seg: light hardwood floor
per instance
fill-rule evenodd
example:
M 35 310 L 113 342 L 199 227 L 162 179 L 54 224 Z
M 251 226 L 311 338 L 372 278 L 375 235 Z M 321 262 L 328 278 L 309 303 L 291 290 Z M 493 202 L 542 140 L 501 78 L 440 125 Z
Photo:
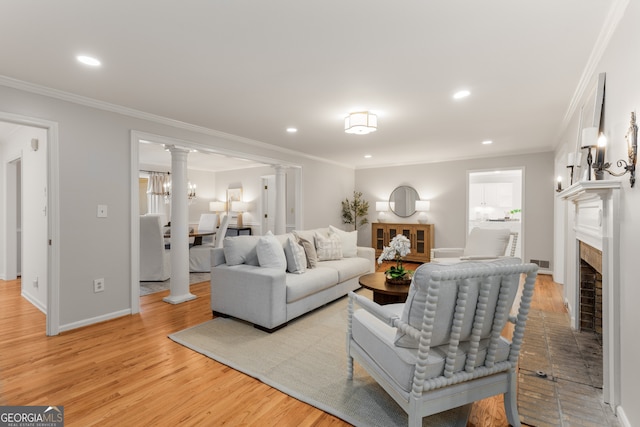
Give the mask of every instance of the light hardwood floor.
M 141 313 L 67 332 L 55 337 L 45 337 L 45 316 L 20 296 L 20 281 L 0 281 L 0 405 L 64 405 L 66 426 L 148 426 L 173 426 L 177 425 L 236 426 L 248 425 L 273 426 L 344 426 L 348 424 L 315 408 L 294 399 L 249 377 L 175 343 L 167 338 L 169 334 L 211 319 L 208 282 L 192 285 L 190 290 L 199 298 L 179 305 L 171 305 L 161 301 L 166 292 L 141 297 Z M 478 401 L 469 420 L 469 426 L 507 426 L 501 397 Z M 534 297 L 535 307 L 547 310 L 563 310 L 560 286 L 551 281 L 550 276 L 539 276 Z

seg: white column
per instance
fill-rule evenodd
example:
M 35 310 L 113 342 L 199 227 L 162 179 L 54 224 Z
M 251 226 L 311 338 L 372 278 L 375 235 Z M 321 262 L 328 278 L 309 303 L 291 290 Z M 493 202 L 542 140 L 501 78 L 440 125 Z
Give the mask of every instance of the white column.
M 168 146 L 172 156 L 171 165 L 171 264 L 170 295 L 162 300 L 169 303 L 176 304 L 194 299 L 197 297 L 190 293 L 189 282 L 189 246 L 187 180 L 187 156 L 190 150 L 173 146 Z
M 285 167 L 281 166 L 275 166 L 276 203 L 275 212 L 274 234 L 278 235 L 286 233 L 286 180 Z

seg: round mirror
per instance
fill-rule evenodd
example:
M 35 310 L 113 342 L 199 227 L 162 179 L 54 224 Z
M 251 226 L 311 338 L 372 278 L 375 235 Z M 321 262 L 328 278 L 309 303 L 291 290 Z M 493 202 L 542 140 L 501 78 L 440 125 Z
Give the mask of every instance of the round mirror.
M 398 186 L 391 194 L 389 200 L 389 206 L 391 211 L 397 216 L 405 218 L 411 216 L 416 212 L 415 208 L 415 204 L 419 197 L 418 193 L 414 188 L 407 186 Z

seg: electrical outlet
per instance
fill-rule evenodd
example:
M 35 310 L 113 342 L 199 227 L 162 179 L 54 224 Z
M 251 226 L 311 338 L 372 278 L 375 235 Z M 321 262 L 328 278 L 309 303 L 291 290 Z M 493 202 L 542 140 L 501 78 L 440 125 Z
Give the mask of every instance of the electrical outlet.
M 104 278 L 94 279 L 94 291 L 95 293 L 102 292 L 104 291 L 105 281 L 105 279 Z

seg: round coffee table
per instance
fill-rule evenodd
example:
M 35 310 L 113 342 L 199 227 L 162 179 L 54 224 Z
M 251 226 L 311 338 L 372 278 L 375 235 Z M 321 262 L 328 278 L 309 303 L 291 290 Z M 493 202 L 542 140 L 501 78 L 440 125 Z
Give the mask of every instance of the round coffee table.
M 373 291 L 373 301 L 381 305 L 395 303 L 405 303 L 409 290 L 410 285 L 391 285 L 386 283 L 385 277 L 385 273 L 371 273 L 359 277 L 359 284 L 363 287 Z

